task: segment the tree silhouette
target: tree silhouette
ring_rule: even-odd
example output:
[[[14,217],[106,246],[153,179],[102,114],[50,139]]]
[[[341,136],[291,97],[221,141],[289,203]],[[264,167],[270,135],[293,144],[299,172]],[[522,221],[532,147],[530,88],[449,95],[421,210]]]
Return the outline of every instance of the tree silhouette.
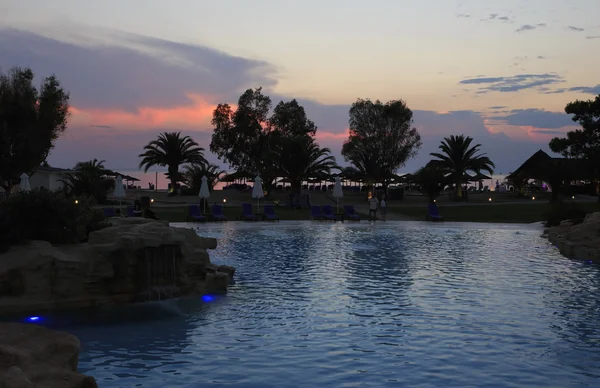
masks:
[[[559,153],[568,158],[584,159],[588,161],[590,168],[590,179],[596,180],[596,192],[599,196],[600,201],[600,186],[599,182],[600,174],[600,94],[593,100],[589,100],[585,101],[577,100],[566,105],[565,113],[573,115],[572,120],[578,123],[582,128],[567,132],[566,138],[560,138],[556,137],[552,139],[549,144],[550,149],[554,152]]]
[[[439,147],[442,153],[431,153],[430,155],[438,159],[430,162],[433,166],[440,168],[455,186],[457,197],[462,197],[462,188],[463,178],[466,172],[470,171],[477,172],[486,171],[492,174],[495,166],[493,162],[484,154],[479,154],[480,144],[471,145],[473,138],[462,135],[452,135],[449,137],[445,137]]]
[[[206,175],[209,189],[212,192],[217,183],[220,181],[220,177],[226,173],[225,171],[215,164],[208,163],[206,164],[194,164],[185,166],[184,170],[180,175],[190,188],[195,191],[199,191],[202,183],[202,177]]]
[[[412,127],[412,112],[402,100],[391,101],[384,104],[378,100],[374,102],[368,100],[358,99],[351,107],[349,112],[350,120],[350,134],[343,146],[342,153],[346,161],[350,162],[365,178],[370,183],[382,182],[385,188],[395,174],[396,170],[404,165],[409,158],[414,157],[422,144],[420,135],[416,129]]]
[[[204,149],[198,146],[198,144],[188,136],[182,136],[180,132],[166,132],[159,134],[157,139],[150,142],[144,147],[145,152],[139,155],[142,159],[139,165],[140,168],[144,168],[144,172],[147,172],[150,167],[158,165],[168,168],[168,174],[174,194],[176,185],[179,178],[179,167],[184,164],[206,164],[207,162],[204,156]]]
[[[65,131],[69,114],[69,94],[63,89],[55,76],[51,76],[44,79],[39,90],[33,86],[34,75],[31,69],[14,67],[7,73],[0,73],[0,185],[8,192],[13,184],[19,181],[19,176],[23,173],[32,173],[45,161],[57,138]]]

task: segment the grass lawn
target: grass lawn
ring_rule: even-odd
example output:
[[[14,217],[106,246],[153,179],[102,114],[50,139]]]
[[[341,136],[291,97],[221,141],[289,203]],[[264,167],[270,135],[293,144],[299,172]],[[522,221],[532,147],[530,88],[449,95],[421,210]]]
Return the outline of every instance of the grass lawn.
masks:
[[[188,207],[186,206],[176,207],[152,207],[152,210],[159,219],[171,222],[185,222],[189,221],[187,217],[188,215]],[[285,207],[275,207],[275,212],[281,220],[310,220],[310,210],[306,208],[302,209],[298,209]],[[241,206],[236,206],[228,207],[223,207],[223,212],[229,221],[235,221],[241,214]],[[366,219],[366,215],[359,213],[362,217]],[[257,208],[254,206],[253,211]]]
[[[443,216],[445,221],[468,222],[513,223],[529,223],[538,222],[544,220],[544,215],[552,206],[548,203],[538,203],[500,204],[486,204],[446,206],[438,204],[439,213]],[[412,217],[418,220],[425,220],[426,212],[426,205],[416,206],[389,207],[388,213],[397,213]],[[591,203],[577,203],[576,206],[583,208],[587,213],[596,212],[600,212],[600,203],[595,202]]]

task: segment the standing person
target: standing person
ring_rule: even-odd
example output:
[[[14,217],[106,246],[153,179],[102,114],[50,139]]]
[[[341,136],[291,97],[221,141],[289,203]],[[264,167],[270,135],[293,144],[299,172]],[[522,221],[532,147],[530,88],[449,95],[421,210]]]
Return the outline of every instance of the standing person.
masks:
[[[385,193],[382,197],[381,201],[379,203],[379,208],[382,220],[385,221],[386,221],[387,204],[386,200],[386,196]]]
[[[375,222],[377,218],[376,213],[377,215],[377,209],[379,202],[376,196],[372,193],[369,199],[369,219],[370,221],[372,216],[374,218],[371,219]]]

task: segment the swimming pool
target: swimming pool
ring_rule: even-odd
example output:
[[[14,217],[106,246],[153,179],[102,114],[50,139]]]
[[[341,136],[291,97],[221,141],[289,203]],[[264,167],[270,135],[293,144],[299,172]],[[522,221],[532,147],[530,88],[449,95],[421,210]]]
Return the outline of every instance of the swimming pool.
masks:
[[[80,370],[97,378],[100,387],[199,387],[224,385],[230,387],[522,387],[598,386],[600,374],[600,268],[564,258],[541,236],[540,226],[403,222],[347,224],[283,222],[276,224],[225,223],[197,226],[201,235],[219,238],[219,248],[210,254],[213,262],[235,266],[237,282],[226,296],[205,304],[198,298],[152,304],[99,314],[85,324],[72,324],[66,328],[82,340]]]

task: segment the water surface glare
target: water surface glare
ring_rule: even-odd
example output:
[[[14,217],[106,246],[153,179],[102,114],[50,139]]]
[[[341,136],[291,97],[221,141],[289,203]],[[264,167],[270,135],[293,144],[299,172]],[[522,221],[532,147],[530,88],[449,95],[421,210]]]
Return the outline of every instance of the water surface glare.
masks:
[[[200,235],[219,238],[219,247],[210,253],[213,263],[237,266],[237,282],[226,296],[205,304],[198,298],[150,304],[104,314],[67,328],[82,340],[80,370],[96,377],[100,387],[202,387],[215,385],[233,387],[535,387],[600,386],[600,268],[565,259],[541,236],[540,226],[403,222],[347,224],[283,222],[276,224],[231,224],[194,226]]]

